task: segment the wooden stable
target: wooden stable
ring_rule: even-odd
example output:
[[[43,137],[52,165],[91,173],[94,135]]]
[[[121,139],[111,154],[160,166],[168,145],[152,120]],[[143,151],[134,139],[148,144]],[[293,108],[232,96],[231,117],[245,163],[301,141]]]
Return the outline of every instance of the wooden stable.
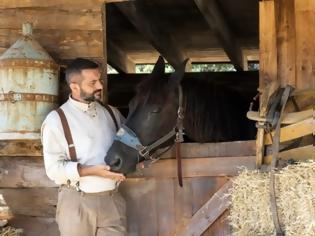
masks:
[[[246,61],[259,59],[260,65],[259,88],[262,92],[266,85],[277,79],[282,85],[290,84],[299,89],[314,88],[315,49],[314,44],[315,0],[267,0],[259,2],[259,16],[257,2],[251,0],[231,1],[201,1],[147,1],[127,2],[113,1],[106,6],[101,0],[85,1],[68,1],[64,0],[44,1],[19,1],[2,0],[0,4],[0,50],[4,51],[17,39],[21,22],[30,21],[34,22],[36,38],[60,64],[66,64],[68,60],[78,56],[96,59],[104,63],[108,61],[121,72],[132,72],[135,64],[152,62],[160,52],[174,67],[187,55],[194,62],[216,62],[231,61],[237,70],[246,70]],[[257,161],[256,154],[261,157],[261,163],[267,162],[263,147],[269,142],[264,138],[264,133],[259,129],[257,142],[253,141],[232,142],[213,144],[183,144],[183,164],[184,188],[179,188],[176,178],[176,169],[173,150],[164,155],[163,159],[150,167],[135,173],[120,187],[127,201],[129,225],[129,235],[135,236],[160,235],[230,235],[230,230],[227,220],[228,199],[222,198],[231,185],[230,179],[237,174],[241,165],[254,170]],[[0,210],[0,218],[8,218],[11,213],[1,206],[5,204],[9,206],[14,216],[10,222],[12,226],[24,228],[26,235],[36,236],[40,235],[55,236],[59,235],[54,218],[57,198],[57,187],[47,178],[44,169],[39,139],[34,142],[22,140],[0,140]],[[259,36],[258,33],[258,15],[259,17]]]

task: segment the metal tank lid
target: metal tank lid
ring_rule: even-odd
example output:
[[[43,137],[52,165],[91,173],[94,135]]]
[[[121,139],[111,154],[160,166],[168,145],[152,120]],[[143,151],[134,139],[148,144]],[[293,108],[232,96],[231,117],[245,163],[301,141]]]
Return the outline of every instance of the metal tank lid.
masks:
[[[37,41],[33,39],[32,32],[32,24],[30,23],[24,23],[22,27],[23,36],[19,39],[7,50],[0,56],[0,60],[13,59],[25,59],[42,60],[46,60],[53,61],[52,57],[47,53]]]

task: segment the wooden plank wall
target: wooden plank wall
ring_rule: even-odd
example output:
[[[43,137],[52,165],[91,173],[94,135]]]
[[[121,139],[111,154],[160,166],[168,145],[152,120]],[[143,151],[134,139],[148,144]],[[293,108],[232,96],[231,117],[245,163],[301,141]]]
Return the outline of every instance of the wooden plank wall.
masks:
[[[148,168],[130,176],[121,186],[121,190],[127,201],[129,236],[135,236],[160,235],[164,236],[175,235],[180,229],[193,215],[232,175],[236,175],[240,166],[255,167],[255,141],[243,141],[239,142],[212,144],[183,144],[183,150],[185,175],[183,188],[179,188],[175,173],[164,174],[164,170],[171,171],[168,167],[174,160],[168,159],[174,156],[172,151],[168,152],[159,162]],[[24,228],[27,236],[36,236],[40,235],[59,236],[57,226],[54,220],[55,209],[57,200],[57,188],[46,176],[43,165],[42,157],[7,157],[1,156],[0,161],[0,209],[4,202],[8,205],[15,216],[10,222],[13,226]],[[227,213],[225,213],[202,235],[226,235],[229,231],[228,223],[226,219]],[[229,147],[233,147],[233,153]]]
[[[260,88],[264,88],[265,84],[273,80],[279,80],[282,86],[288,84],[292,85],[298,89],[315,88],[315,50],[314,43],[315,31],[314,27],[315,19],[315,1],[311,0],[269,0],[267,1],[260,1]]]

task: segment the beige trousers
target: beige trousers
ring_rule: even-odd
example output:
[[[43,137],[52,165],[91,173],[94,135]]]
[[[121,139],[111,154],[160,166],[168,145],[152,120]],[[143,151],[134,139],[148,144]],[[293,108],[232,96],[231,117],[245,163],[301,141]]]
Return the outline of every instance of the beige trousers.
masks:
[[[58,200],[56,215],[56,220],[58,224],[61,236],[123,236],[127,235],[126,224],[126,205],[124,200],[118,191],[110,191],[98,193],[88,193],[78,192],[74,189],[63,187],[59,187]]]

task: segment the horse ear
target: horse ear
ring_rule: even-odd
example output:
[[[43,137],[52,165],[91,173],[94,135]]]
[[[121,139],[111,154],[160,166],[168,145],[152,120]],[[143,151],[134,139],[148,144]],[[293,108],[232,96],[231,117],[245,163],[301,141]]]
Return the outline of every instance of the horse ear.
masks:
[[[169,79],[169,83],[170,83],[175,86],[177,87],[180,83],[183,77],[185,72],[186,64],[189,59],[188,58],[184,60],[177,68],[174,73],[173,72]]]
[[[155,65],[151,74],[151,78],[155,78],[159,79],[164,77],[165,65],[165,64],[164,60],[162,56],[159,56],[159,57],[156,63],[155,64]]]

